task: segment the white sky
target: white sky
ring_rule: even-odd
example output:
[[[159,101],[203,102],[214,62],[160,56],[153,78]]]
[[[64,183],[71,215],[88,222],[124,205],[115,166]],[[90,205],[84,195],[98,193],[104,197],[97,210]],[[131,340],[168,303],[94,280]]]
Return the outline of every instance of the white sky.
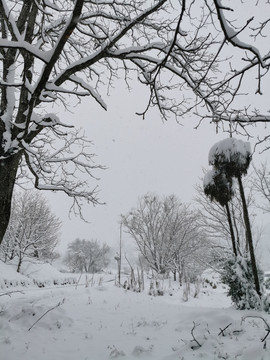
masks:
[[[193,129],[197,124],[192,115],[182,120],[184,126],[178,125],[174,119],[163,123],[159,113],[153,110],[144,121],[134,113],[143,110],[147,94],[141,89],[129,93],[120,82],[107,100],[108,108],[107,112],[99,108],[92,99],[87,99],[77,107],[73,109],[74,114],[64,113],[56,114],[64,121],[74,121],[85,130],[88,138],[94,142],[92,152],[97,153],[96,162],[109,168],[104,171],[97,170],[96,175],[100,177],[98,184],[100,188],[99,199],[107,204],[94,207],[85,205],[84,214],[91,223],[87,224],[73,216],[71,221],[68,217],[70,199],[64,195],[53,194],[48,195],[52,205],[52,209],[63,222],[61,244],[60,249],[64,250],[69,242],[76,238],[97,239],[101,242],[105,242],[111,246],[116,246],[119,240],[119,217],[121,213],[126,214],[132,207],[136,207],[138,197],[150,192],[154,192],[161,195],[174,194],[184,202],[189,203],[195,194],[194,185],[199,182],[203,174],[202,169],[208,167],[208,151],[214,143],[229,135],[221,133],[216,134],[215,126],[205,122],[197,130]],[[123,233],[123,241],[127,243],[131,242],[127,235]],[[93,188],[97,183],[93,179]],[[251,139],[252,146],[256,142]]]

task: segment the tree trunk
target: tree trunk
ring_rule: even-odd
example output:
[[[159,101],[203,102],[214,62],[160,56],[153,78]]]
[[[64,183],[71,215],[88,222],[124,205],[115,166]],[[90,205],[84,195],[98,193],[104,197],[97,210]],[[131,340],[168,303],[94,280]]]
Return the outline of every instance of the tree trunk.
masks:
[[[230,230],[232,245],[234,254],[236,255],[234,256],[237,256],[237,252],[236,243],[234,232],[232,221],[231,215],[228,203],[226,203],[225,206],[227,214],[228,221]]]
[[[178,273],[179,279],[179,285],[182,286],[183,284],[183,273],[180,269]]]
[[[240,194],[242,202],[243,210],[243,215],[246,229],[246,233],[247,241],[249,248],[250,257],[254,281],[256,291],[261,298],[261,295],[260,284],[259,280],[254,250],[251,228],[249,218],[248,210],[245,197],[241,176],[238,176],[237,179],[238,179]]]
[[[20,251],[19,256],[19,260],[17,266],[17,272],[20,273],[20,271],[22,263],[22,254]]]
[[[232,219],[235,231],[234,234],[236,235],[236,239],[235,239],[237,246],[237,251],[240,256],[242,256],[242,250],[241,252],[240,242],[239,231],[237,226],[236,219],[234,211],[234,210],[233,206],[231,209],[232,213]]]
[[[10,217],[12,196],[15,182],[16,178],[16,174],[22,154],[18,153],[14,155],[7,158],[0,159],[0,244],[1,244],[8,226]]]

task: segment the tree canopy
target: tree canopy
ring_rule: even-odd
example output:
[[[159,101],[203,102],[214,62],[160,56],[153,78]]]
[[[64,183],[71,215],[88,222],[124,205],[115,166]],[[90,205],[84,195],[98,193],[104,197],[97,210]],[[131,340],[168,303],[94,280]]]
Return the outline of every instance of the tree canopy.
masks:
[[[69,269],[74,272],[78,272],[95,273],[100,271],[107,267],[109,263],[109,257],[110,248],[107,244],[100,245],[98,241],[94,240],[76,239],[68,245],[68,249],[64,260]]]
[[[247,3],[238,0],[226,7],[221,0],[207,0],[174,2],[169,0],[146,1],[84,0],[0,0],[0,206],[0,242],[8,224],[14,182],[21,176],[30,176],[36,188],[64,192],[74,200],[73,210],[81,215],[81,201],[98,204],[96,184],[90,184],[89,179],[96,178],[97,172],[102,166],[94,163],[89,141],[73,125],[67,124],[55,113],[56,106],[67,108],[70,98],[80,101],[82,97],[88,97],[106,110],[106,95],[109,89],[121,75],[129,87],[134,78],[149,88],[147,107],[139,112],[144,118],[152,106],[157,106],[164,119],[174,116],[179,122],[186,113],[192,113],[200,120],[209,119],[218,127],[248,133],[248,125],[260,122],[269,122],[270,117],[265,106],[256,107],[255,96],[249,101],[239,102],[239,96],[243,91],[263,98],[264,85],[269,83],[269,41],[265,41],[269,27],[269,2],[262,4],[252,0]],[[252,8],[252,17],[245,11]]]
[[[194,266],[194,258],[199,256],[207,246],[207,239],[198,222],[198,212],[190,210],[188,206],[184,204],[174,195],[167,196],[162,198],[154,194],[147,194],[138,199],[138,204],[136,208],[131,210],[127,215],[122,215],[121,220],[125,230],[136,243],[138,250],[151,269],[158,274],[165,274],[170,272],[177,273],[181,277],[189,271],[191,273]]]
[[[13,197],[10,222],[3,241],[0,247],[0,257],[5,261],[11,260],[17,262],[17,270],[19,273],[21,265],[24,260],[33,258],[45,261],[53,259],[56,254],[55,249],[59,241],[59,234],[61,226],[61,222],[52,212],[46,199],[40,192],[34,191],[26,191],[20,193],[16,191]]]

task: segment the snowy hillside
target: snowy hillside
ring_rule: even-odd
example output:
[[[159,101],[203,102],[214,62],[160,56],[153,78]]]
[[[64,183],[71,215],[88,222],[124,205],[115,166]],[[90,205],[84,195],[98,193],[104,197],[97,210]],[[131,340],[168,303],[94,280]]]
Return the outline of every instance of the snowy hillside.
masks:
[[[12,288],[17,287],[21,288],[32,286],[36,286],[41,287],[53,285],[76,284],[79,276],[78,274],[64,274],[60,272],[55,268],[49,264],[45,263],[36,263],[29,261],[30,262],[25,261],[22,265],[20,274],[16,272],[16,267],[11,264],[6,264],[0,261],[0,289]]]
[[[270,314],[234,310],[225,294],[225,288],[215,280],[215,284],[210,285],[211,279],[204,283],[197,298],[193,297],[195,289],[191,287],[188,301],[183,301],[183,289],[180,289],[177,283],[163,283],[164,296],[148,296],[147,287],[143,293],[137,293],[116,287],[114,281],[114,275],[96,275],[88,282],[83,275],[78,286],[74,285],[37,287],[33,285],[4,289],[0,290],[0,339],[1,359],[10,360],[103,360],[110,359],[173,360],[180,359],[184,360],[197,359],[213,360],[226,359],[249,360],[270,360],[270,335],[264,342],[260,341],[268,334],[266,325],[270,323]],[[47,266],[47,279],[50,272]],[[23,292],[7,293],[19,290]],[[13,273],[12,277],[21,276]]]

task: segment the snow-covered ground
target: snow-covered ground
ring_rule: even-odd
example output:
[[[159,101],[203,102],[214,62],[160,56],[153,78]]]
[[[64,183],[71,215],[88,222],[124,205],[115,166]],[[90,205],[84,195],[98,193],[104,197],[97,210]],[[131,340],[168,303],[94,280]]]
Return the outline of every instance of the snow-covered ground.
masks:
[[[138,293],[116,287],[114,274],[97,275],[93,278],[82,276],[78,285],[50,285],[49,277],[54,282],[55,277],[65,276],[46,264],[44,273],[31,271],[48,283],[45,287],[40,288],[23,275],[17,275],[13,268],[0,264],[1,277],[29,280],[25,286],[17,285],[0,289],[0,360],[99,360],[114,359],[169,360],[180,359],[184,360],[195,359],[215,360],[224,359],[251,360],[270,360],[270,334],[264,342],[260,341],[267,335],[266,327],[270,322],[270,314],[247,311],[237,311],[232,308],[223,285],[201,287],[198,297],[194,298],[194,290],[192,286],[188,301],[183,302],[183,290],[174,282],[161,284],[164,290],[164,296],[148,296],[148,284],[144,292]]]

